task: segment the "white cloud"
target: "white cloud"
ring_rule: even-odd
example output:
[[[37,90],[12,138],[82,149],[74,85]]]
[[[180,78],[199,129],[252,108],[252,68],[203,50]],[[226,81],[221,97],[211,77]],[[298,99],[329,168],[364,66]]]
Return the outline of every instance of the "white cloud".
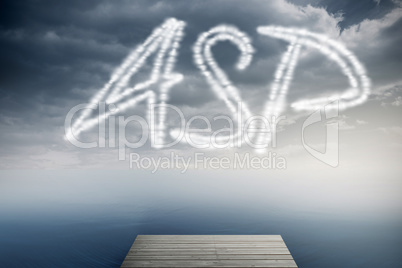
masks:
[[[402,104],[402,81],[399,81],[397,85],[387,85],[380,87],[379,87],[371,94],[371,98],[380,102],[382,107],[386,107],[391,105],[394,106],[401,106]]]
[[[51,31],[47,32],[46,33],[44,36],[44,39],[48,41],[59,41],[61,40],[60,36],[58,36],[55,32]]]
[[[372,20],[367,19],[359,24],[351,26],[343,31],[340,37],[341,40],[346,43],[349,48],[355,48],[362,47],[371,48],[378,47],[382,45],[384,41],[380,36],[382,30],[396,23],[402,16],[402,8],[396,8],[386,15],[382,19]]]
[[[388,135],[392,134],[396,134],[402,136],[402,127],[398,126],[393,126],[389,127],[382,127],[378,129],[383,132]]]
[[[355,129],[356,127],[347,123],[346,120],[348,117],[345,115],[340,115],[339,117],[329,120],[328,123],[338,123],[339,129],[340,130],[348,130]]]
[[[357,119],[356,122],[358,125],[365,125],[369,123],[367,122],[366,121]]]
[[[339,120],[339,129],[342,130],[351,130],[356,128],[355,126],[351,125],[350,125],[343,120]]]
[[[16,125],[22,122],[21,121],[19,118],[7,116],[2,114],[0,114],[0,125]]]
[[[396,97],[394,102],[390,103],[394,106],[401,106],[402,104],[402,97],[401,96],[397,96],[399,97]]]

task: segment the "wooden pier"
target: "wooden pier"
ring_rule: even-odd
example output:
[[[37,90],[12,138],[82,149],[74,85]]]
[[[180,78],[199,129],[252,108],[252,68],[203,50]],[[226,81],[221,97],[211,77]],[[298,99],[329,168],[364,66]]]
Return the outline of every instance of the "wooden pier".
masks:
[[[280,235],[138,235],[126,257],[121,267],[278,267],[297,267],[288,249]]]

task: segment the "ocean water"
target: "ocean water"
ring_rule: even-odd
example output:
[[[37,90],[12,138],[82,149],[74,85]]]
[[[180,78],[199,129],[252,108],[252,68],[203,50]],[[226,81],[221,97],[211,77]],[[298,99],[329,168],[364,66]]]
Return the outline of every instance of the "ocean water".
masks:
[[[254,173],[249,171],[232,173],[201,171],[194,171],[184,174],[172,171],[153,174],[147,172],[129,171],[0,171],[0,267],[120,267],[137,234],[281,234],[299,267],[402,267],[402,226],[399,191],[400,184],[396,177],[385,182],[374,177],[363,180],[335,179],[339,175],[324,180],[319,178],[297,179],[282,173]]]

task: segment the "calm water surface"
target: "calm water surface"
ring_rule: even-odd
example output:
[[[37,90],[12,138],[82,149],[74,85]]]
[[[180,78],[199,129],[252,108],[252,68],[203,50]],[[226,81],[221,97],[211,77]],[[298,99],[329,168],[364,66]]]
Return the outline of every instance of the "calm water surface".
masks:
[[[321,181],[317,178],[306,181],[283,178],[273,178],[241,172],[231,178],[222,179],[223,173],[194,172],[185,176],[173,172],[153,174],[137,172],[65,171],[5,171],[0,173],[0,267],[119,267],[137,235],[142,234],[281,234],[299,267],[401,267],[402,237],[402,225],[397,197],[392,197],[392,189],[400,184],[390,181],[391,185],[373,180],[366,181],[365,188],[357,181]]]

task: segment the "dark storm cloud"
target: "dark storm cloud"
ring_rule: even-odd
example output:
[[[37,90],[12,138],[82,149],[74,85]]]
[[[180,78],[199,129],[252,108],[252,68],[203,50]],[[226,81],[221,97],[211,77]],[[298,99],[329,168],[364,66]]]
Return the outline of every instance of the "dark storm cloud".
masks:
[[[244,31],[255,37],[255,29],[258,25],[270,23],[274,17],[265,16],[259,9],[260,3],[245,6],[240,2],[222,2],[217,5],[214,1],[195,2],[181,1],[170,2],[156,1],[121,1],[117,4],[112,1],[74,1],[70,2],[36,1],[14,2],[10,1],[2,4],[0,19],[0,41],[2,49],[0,53],[0,89],[3,112],[13,116],[36,109],[33,104],[50,105],[56,104],[66,105],[65,99],[74,99],[77,103],[87,101],[91,95],[107,81],[113,68],[117,66],[130,50],[147,38],[153,28],[161,24],[166,17],[176,17],[187,22],[186,33],[175,69],[189,77],[173,93],[173,104],[198,105],[214,98],[206,83],[199,75],[198,71],[192,62],[192,54],[191,47],[199,34],[218,24],[225,23],[236,24]],[[254,75],[242,75],[235,72],[233,67],[239,51],[230,46],[218,45],[214,50],[219,62],[223,68],[228,70],[228,75],[241,78],[234,82],[248,81],[268,83],[268,77],[257,72],[247,72]],[[266,56],[277,55],[282,51],[275,42],[272,46],[259,46],[256,51]],[[23,119],[30,121],[32,114],[28,113]],[[269,73],[274,70],[268,68]]]
[[[146,39],[154,28],[158,26],[168,17],[174,17],[187,22],[175,70],[185,75],[185,79],[172,89],[170,103],[192,110],[195,106],[206,112],[215,112],[221,105],[193,63],[191,49],[199,34],[219,24],[225,23],[235,25],[250,36],[256,49],[254,60],[247,70],[239,72],[233,68],[239,53],[236,48],[223,42],[212,49],[217,60],[236,86],[240,88],[245,100],[250,102],[254,112],[259,112],[266,98],[268,87],[281,56],[287,46],[286,42],[258,35],[256,31],[256,26],[273,24],[282,26],[301,27],[327,34],[333,38],[339,37],[341,31],[337,24],[343,29],[341,36],[359,34],[357,29],[352,33],[347,29],[368,19],[385,18],[397,5],[391,1],[382,1],[378,4],[373,1],[315,1],[311,7],[294,6],[284,1],[191,1],[185,0],[163,1],[46,1],[31,0],[27,1],[1,1],[0,8],[0,117],[2,155],[20,154],[24,149],[30,152],[51,149],[67,150],[62,141],[64,118],[69,109],[80,103],[85,103],[109,78],[111,73],[131,50]],[[351,48],[367,67],[374,84],[391,83],[400,77],[401,64],[401,20],[386,27],[378,37],[382,41],[373,48],[362,41],[361,46]],[[296,72],[297,85],[292,88],[291,100],[310,94],[322,93],[324,89],[341,89],[346,85],[338,69],[331,65],[320,55],[313,55],[302,60]],[[327,11],[332,14],[343,14],[343,19],[336,15],[328,15]]]
[[[256,35],[257,25],[277,24],[294,26],[295,22],[292,18],[284,18],[282,13],[270,12],[271,3],[262,1],[248,1],[247,5],[238,1],[121,1],[117,2],[109,1],[72,1],[66,2],[50,1],[3,2],[0,25],[1,29],[0,41],[2,46],[1,57],[0,81],[2,92],[16,98],[23,97],[31,98],[41,93],[55,97],[82,98],[77,92],[99,88],[106,82],[113,67],[117,66],[128,52],[147,37],[151,31],[167,17],[173,16],[188,22],[185,39],[183,40],[176,70],[187,74],[199,74],[192,62],[191,47],[199,34],[218,24],[224,23],[235,24],[250,35],[254,39],[264,39]],[[248,74],[243,76],[234,71],[233,66],[238,53],[234,47],[219,45],[213,49],[220,64],[237,83],[260,84],[268,84],[271,78],[266,73],[273,73],[273,65],[265,66],[263,70],[250,67]],[[256,58],[278,57],[283,50],[284,42],[268,40],[267,38],[261,42],[253,42],[257,50]],[[345,4],[341,6],[347,10],[366,10],[355,5]],[[327,8],[336,8],[334,3],[326,2]],[[386,2],[375,5],[373,7],[384,6]],[[299,25],[306,27],[310,25]]]
[[[343,29],[347,28],[352,25],[357,24],[361,22],[366,19],[380,19],[393,9],[397,7],[398,5],[396,1],[388,0],[363,0],[359,1],[341,0],[314,0],[310,1],[306,0],[290,0],[289,2],[300,5],[304,5],[304,6],[309,4],[316,7],[322,7],[326,9],[329,13],[334,14],[341,14],[344,18],[340,23],[339,21],[339,26]]]

